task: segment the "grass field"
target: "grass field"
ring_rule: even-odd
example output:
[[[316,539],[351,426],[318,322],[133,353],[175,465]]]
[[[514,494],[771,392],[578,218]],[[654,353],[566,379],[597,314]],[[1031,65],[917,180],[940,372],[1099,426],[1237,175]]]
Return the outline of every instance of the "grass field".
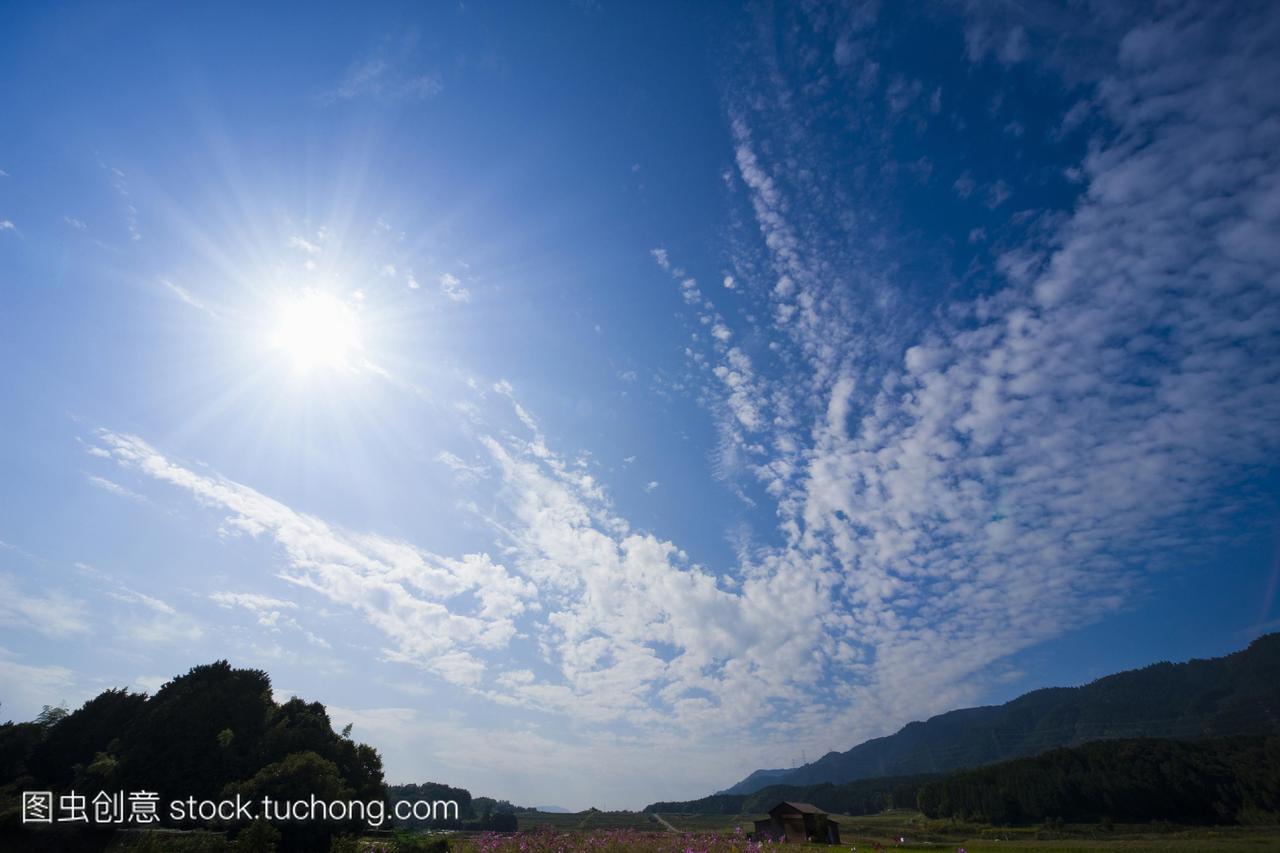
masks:
[[[427,849],[432,841],[446,840],[452,853],[763,853],[775,849],[842,850],[863,853],[898,851],[946,853],[1081,853],[1088,851],[1122,851],[1132,853],[1280,853],[1280,826],[1224,827],[1187,827],[1168,825],[1118,825],[1105,829],[1097,825],[1003,827],[930,820],[915,812],[905,811],[868,816],[831,816],[841,825],[842,845],[761,845],[746,838],[755,816],[684,815],[664,814],[663,819],[679,831],[671,831],[653,815],[635,812],[588,812],[572,814],[520,814],[520,832],[512,834],[444,833],[405,836],[402,844],[385,836],[346,842],[342,850],[378,853]],[[113,851],[154,851],[158,853],[217,853],[240,848],[217,833],[135,833],[120,834],[109,849]]]
[[[1102,826],[1091,824],[1052,826],[1000,827],[928,819],[910,810],[866,816],[831,816],[840,824],[842,841],[838,848],[821,845],[787,845],[787,849],[894,851],[964,851],[968,853],[1081,853],[1085,851],[1125,851],[1129,853],[1236,853],[1280,851],[1280,826],[1234,827],[1187,827],[1164,824]],[[647,851],[741,853],[760,849],[743,838],[759,815],[741,816],[665,814],[661,817],[680,832],[671,832],[653,816],[635,812],[588,812],[572,814],[520,814],[520,833],[507,839],[454,839],[453,849],[467,853],[505,853],[509,850],[621,853]]]

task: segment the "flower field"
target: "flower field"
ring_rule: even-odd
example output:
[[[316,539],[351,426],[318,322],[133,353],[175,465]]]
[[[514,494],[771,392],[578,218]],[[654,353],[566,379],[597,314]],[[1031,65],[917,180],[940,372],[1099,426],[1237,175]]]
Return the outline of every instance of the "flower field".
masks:
[[[531,833],[489,834],[468,839],[463,850],[476,853],[639,853],[643,851],[655,853],[751,853],[776,847],[773,843],[748,840],[743,833],[696,833],[644,832],[626,829],[569,833],[546,830]]]

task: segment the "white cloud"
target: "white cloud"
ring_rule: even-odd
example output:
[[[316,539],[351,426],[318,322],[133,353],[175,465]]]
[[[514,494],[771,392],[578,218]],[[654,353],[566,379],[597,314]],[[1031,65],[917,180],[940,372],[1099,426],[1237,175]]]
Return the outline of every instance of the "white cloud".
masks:
[[[812,438],[756,419],[764,435],[806,449],[802,478],[776,478],[777,455],[757,470],[777,495],[790,558],[834,568],[829,580],[839,611],[824,628],[823,657],[854,674],[838,690],[850,699],[847,712],[815,709],[829,728],[864,731],[868,720],[900,721],[973,698],[997,660],[1122,607],[1143,579],[1140,567],[1195,544],[1177,519],[1197,513],[1199,537],[1209,537],[1233,478],[1276,451],[1280,420],[1280,352],[1274,330],[1280,327],[1280,256],[1262,236],[1276,228],[1279,148],[1247,128],[1263,126],[1280,105],[1268,79],[1280,72],[1276,59],[1247,49],[1249,22],[1202,19],[1188,9],[1160,25],[1137,28],[1121,42],[1114,74],[1098,87],[1116,133],[1095,146],[1085,163],[1088,191],[1051,238],[1004,250],[998,258],[1007,286],[994,296],[944,306],[932,328],[902,346],[906,358],[881,369],[837,354],[859,352],[860,341],[840,338],[839,326],[855,329],[871,306],[809,271],[836,266],[826,247],[791,224],[822,219],[821,198],[782,191],[805,184],[782,155],[766,163],[743,118],[733,120],[739,172],[775,272],[776,332],[794,338],[805,365],[776,379],[752,375],[759,397],[807,414],[786,386],[795,385],[823,403],[813,410]],[[1029,59],[1027,31],[971,31],[971,57],[992,51],[1005,64]],[[984,202],[994,209],[1015,193],[1002,179],[984,187]],[[963,199],[979,188],[967,172],[953,186]],[[798,324],[813,304],[827,309]]]
[[[121,587],[118,591],[107,593],[112,597],[125,602],[140,604],[153,612],[169,616],[176,615],[177,611],[170,605],[159,598],[124,587]]]
[[[171,680],[169,677],[161,676],[139,676],[134,680],[134,684],[149,694],[154,694],[160,690],[163,686]]]
[[[0,548],[14,553],[28,560],[35,561],[39,561],[39,558],[19,546],[12,543],[0,539]]]
[[[177,611],[165,601],[150,595],[136,591],[105,572],[87,563],[78,562],[74,565],[78,573],[94,581],[100,586],[106,587],[105,594],[109,597],[122,602],[141,605],[146,609],[165,617],[178,616]]]
[[[1012,65],[1026,60],[1030,54],[1030,44],[1026,28],[1020,25],[1013,25],[1003,31],[985,22],[974,22],[965,31],[966,52],[969,59],[974,62],[980,62],[988,53],[994,54],[1002,65]]]
[[[1004,64],[1014,64],[1025,60],[1029,54],[1029,44],[1026,29],[1020,26],[1015,26],[1007,33],[998,50],[998,57]]]
[[[106,478],[96,475],[86,475],[86,479],[94,486],[110,493],[118,496],[140,501],[145,501],[144,497],[129,489]]]
[[[254,593],[215,592],[209,596],[212,601],[228,608],[239,607],[250,611],[256,614],[278,614],[279,611],[296,609],[298,605],[294,602]]]
[[[23,720],[32,719],[44,705],[72,707],[82,691],[77,688],[75,674],[65,667],[55,665],[41,666],[19,663],[20,655],[0,647],[0,693],[5,697],[4,712],[13,720]]]
[[[166,279],[160,279],[160,283],[180,300],[191,307],[204,312],[214,317],[218,317],[218,312],[192,294],[189,290]]]
[[[463,286],[460,280],[455,276],[449,273],[444,273],[439,278],[440,289],[442,294],[452,301],[456,302],[465,303],[470,301],[471,297],[469,290]]]
[[[139,241],[142,237],[138,216],[138,211],[132,200],[125,173],[118,168],[112,167],[104,163],[100,163],[101,168],[107,173],[109,183],[123,204],[126,226],[132,241]]]
[[[415,69],[416,38],[411,34],[394,43],[390,39],[374,54],[352,62],[337,85],[319,95],[319,101],[324,104],[359,99],[368,99],[388,104],[399,104],[429,100],[440,94],[444,88],[443,80],[438,72]]]
[[[297,249],[305,253],[313,255],[319,255],[322,251],[322,247],[317,243],[311,241],[300,235],[294,235],[289,238],[287,242],[288,247]]]
[[[993,209],[999,206],[1011,196],[1012,192],[1009,186],[1002,180],[998,180],[987,188],[987,199],[986,203],[988,208]]]
[[[243,609],[254,617],[258,625],[272,632],[278,632],[285,627],[297,631],[313,644],[327,649],[331,647],[330,643],[306,628],[291,614],[299,609],[298,605],[294,602],[257,593],[231,592],[216,592],[209,595],[209,599],[226,609]]]
[[[894,76],[886,90],[885,99],[891,113],[896,114],[903,112],[910,108],[920,96],[923,90],[923,84],[918,80],[907,80],[900,76]]]
[[[484,465],[470,464],[451,452],[442,451],[436,456],[437,460],[452,470],[457,477],[464,481],[473,482],[479,480],[488,473]]]
[[[0,575],[0,623],[34,631],[52,638],[60,638],[88,632],[87,609],[84,601],[72,598],[57,590],[51,590],[45,594],[29,595],[23,592],[12,577]]]
[[[185,615],[158,613],[146,619],[131,618],[117,619],[115,623],[115,635],[149,649],[160,647],[173,647],[184,648],[204,637],[204,628]]]
[[[358,611],[394,644],[386,652],[390,658],[411,662],[450,678],[472,678],[463,661],[473,650],[503,648],[515,634],[514,619],[522,613],[536,589],[483,554],[469,554],[457,560],[433,555],[407,543],[371,534],[344,532],[312,516],[299,513],[243,485],[177,465],[137,438],[103,431],[97,438],[119,463],[161,481],[189,490],[200,502],[230,513],[222,523],[228,532],[273,538],[289,558],[289,568],[279,574],[281,579]],[[221,601],[247,607],[254,601],[245,597]],[[464,604],[463,598],[474,598],[475,604]]]

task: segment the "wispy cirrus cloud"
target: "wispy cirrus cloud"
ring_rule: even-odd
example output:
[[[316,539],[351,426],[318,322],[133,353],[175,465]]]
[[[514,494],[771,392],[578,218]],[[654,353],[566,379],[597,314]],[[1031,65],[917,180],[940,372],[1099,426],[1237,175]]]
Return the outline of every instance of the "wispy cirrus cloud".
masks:
[[[387,658],[414,664],[503,704],[559,714],[594,724],[621,722],[667,732],[673,725],[713,734],[729,717],[741,725],[765,715],[771,703],[795,692],[797,675],[820,636],[820,618],[804,620],[798,626],[775,618],[772,603],[810,568],[784,559],[729,588],[722,579],[695,564],[673,543],[636,531],[611,509],[608,497],[591,475],[551,450],[534,417],[518,403],[509,383],[497,384],[529,436],[477,437],[500,481],[501,515],[492,519],[508,540],[506,566],[482,553],[447,559],[408,543],[344,530],[293,510],[241,484],[176,463],[136,437],[100,432],[97,443],[124,467],[190,491],[200,502],[229,513],[221,523],[226,530],[274,540],[288,558],[280,577],[358,612],[388,638]],[[247,610],[274,628],[292,620],[279,600],[258,593],[217,593],[216,603]],[[551,676],[507,663],[511,644],[532,642],[542,648]],[[794,606],[820,614],[827,601],[816,594],[794,597]]]
[[[78,688],[76,675],[70,668],[55,665],[41,666],[21,662],[23,657],[0,646],[0,684],[5,685],[6,705],[37,708],[43,705],[56,705],[71,706],[83,691]]]
[[[210,600],[224,608],[244,610],[254,617],[258,625],[275,632],[288,628],[298,631],[312,644],[325,648],[331,648],[331,643],[303,626],[290,612],[299,610],[298,603],[258,593],[234,592],[216,592],[209,595]]]
[[[142,239],[142,233],[139,221],[139,212],[132,199],[128,180],[124,171],[118,168],[100,162],[100,167],[106,171],[110,185],[119,198],[123,208],[125,223],[131,241],[138,241]]]
[[[90,583],[105,598],[124,604],[124,610],[104,615],[104,619],[111,627],[111,635],[115,641],[125,640],[137,645],[148,646],[161,645],[182,648],[188,647],[204,636],[204,627],[189,613],[181,612],[163,599],[132,587],[111,574],[85,562],[76,562],[75,571]],[[111,493],[134,500],[146,501],[139,495],[120,486],[120,491],[108,489]]]
[[[417,37],[412,33],[396,41],[387,40],[378,50],[351,63],[338,83],[320,94],[317,99],[324,105],[365,98],[384,103],[402,103],[428,100],[440,94],[445,87],[439,72],[422,69],[417,57]]]
[[[289,556],[289,567],[280,573],[281,579],[357,610],[392,640],[387,655],[431,668],[452,680],[469,681],[484,668],[473,657],[474,650],[503,647],[515,632],[513,618],[522,612],[533,588],[482,553],[456,559],[438,557],[408,544],[370,534],[349,533],[281,504],[244,485],[193,470],[173,462],[139,438],[102,431],[98,437],[101,447],[120,463],[164,482],[186,489],[202,502],[230,512],[223,523],[227,532],[271,537]],[[476,604],[451,610],[446,603],[461,596],[475,597]],[[249,598],[232,601],[244,607]]]
[[[86,478],[88,482],[98,488],[121,497],[125,497],[136,500],[144,500],[141,495],[107,478],[97,475],[87,475]]]
[[[167,279],[160,279],[160,284],[181,301],[191,307],[216,318],[220,315],[216,310],[190,292],[190,290]]]
[[[488,469],[482,465],[469,463],[455,454],[443,450],[436,457],[437,461],[449,468],[461,480],[473,482],[483,477],[488,473]]]
[[[0,575],[0,623],[35,631],[47,637],[58,638],[87,633],[89,629],[87,606],[83,600],[71,597],[58,590],[32,594],[24,591],[14,577]]]

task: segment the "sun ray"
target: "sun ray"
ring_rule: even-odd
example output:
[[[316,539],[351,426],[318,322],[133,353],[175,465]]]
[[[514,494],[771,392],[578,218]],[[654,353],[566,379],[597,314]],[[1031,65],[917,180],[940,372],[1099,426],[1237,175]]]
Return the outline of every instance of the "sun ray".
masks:
[[[352,307],[332,295],[311,290],[281,301],[271,341],[272,346],[283,354],[299,373],[308,373],[318,369],[341,370],[354,370],[357,365],[356,357],[362,348],[359,319]]]

